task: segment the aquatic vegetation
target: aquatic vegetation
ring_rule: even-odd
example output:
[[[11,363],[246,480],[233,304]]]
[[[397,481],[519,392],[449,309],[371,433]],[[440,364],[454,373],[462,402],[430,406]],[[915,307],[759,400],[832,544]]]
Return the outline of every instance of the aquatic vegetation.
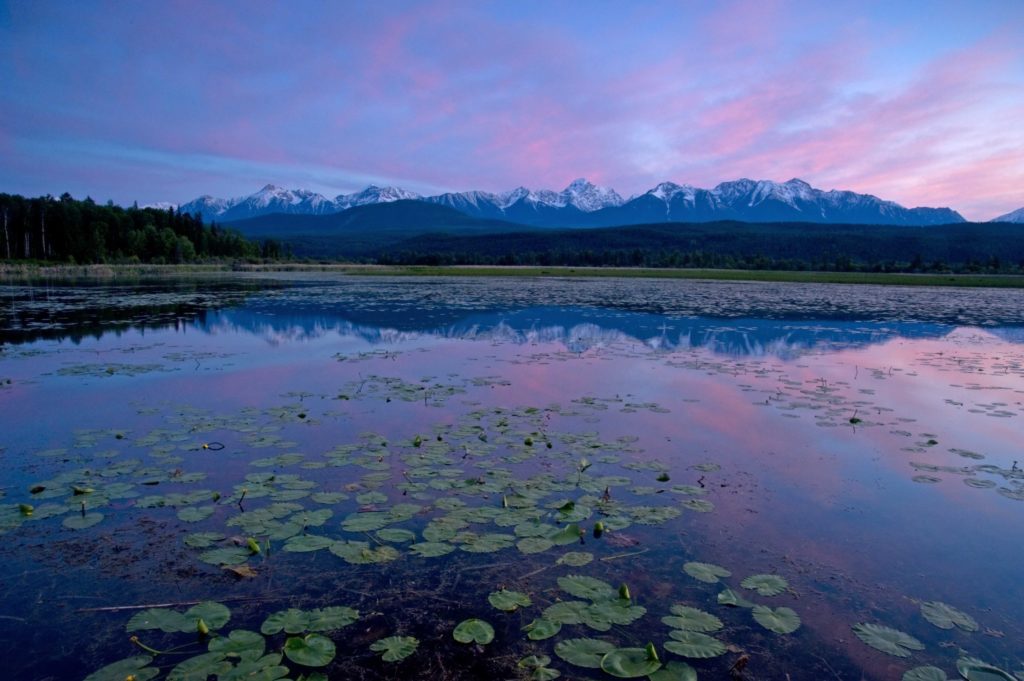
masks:
[[[726,652],[726,646],[720,641],[706,634],[692,631],[673,629],[670,633],[671,640],[664,642],[663,647],[667,650],[681,656],[693,658],[710,658],[719,656]]]
[[[672,616],[662,617],[662,622],[673,628],[705,633],[720,630],[723,626],[722,620],[713,615],[693,607],[676,604],[671,606]]]
[[[933,666],[921,666],[909,670],[903,674],[901,681],[947,681],[948,677],[946,673],[941,669]]]
[[[413,654],[419,646],[419,639],[409,636],[391,636],[379,640],[370,645],[371,650],[382,653],[382,660],[386,662],[395,662],[403,660]]]
[[[1014,676],[1007,672],[999,668],[977,659],[968,657],[959,659],[956,664],[959,674],[968,681],[1016,681]]]
[[[463,621],[453,629],[453,638],[460,643],[475,643],[481,645],[485,645],[490,643],[494,640],[495,632],[492,626],[486,621],[475,618],[471,618]]]
[[[925,646],[915,638],[904,632],[880,625],[869,623],[859,623],[852,626],[854,632],[861,641],[878,650],[897,657],[909,657],[912,651],[924,650]]]
[[[647,648],[617,648],[610,651],[601,658],[601,669],[607,673],[618,678],[636,678],[650,675],[660,669],[662,665],[652,644],[648,644]]]
[[[129,677],[139,681],[149,681],[160,674],[160,669],[149,666],[154,659],[148,655],[139,655],[114,662],[88,675],[84,681],[124,681]]]
[[[696,562],[691,562],[684,563],[683,570],[690,576],[703,582],[710,583],[717,583],[721,578],[733,575],[729,570],[710,563]]]
[[[204,602],[191,607],[183,613],[165,608],[151,608],[137,613],[127,622],[126,631],[130,632],[157,629],[168,633],[181,632],[195,632],[199,621],[203,621],[208,628],[215,630],[224,627],[230,619],[230,610],[224,605],[214,602]]]
[[[519,592],[502,589],[492,593],[488,596],[488,600],[491,605],[497,609],[508,612],[512,612],[521,607],[529,607],[532,603],[531,599],[525,594]]]
[[[780,634],[790,634],[797,630],[802,623],[796,612],[789,608],[785,607],[772,608],[758,605],[752,609],[753,618],[762,626],[770,631]]]
[[[978,623],[969,615],[947,604],[937,601],[929,601],[921,604],[922,615],[931,623],[941,629],[951,629],[955,627],[968,632],[976,632],[979,628]]]
[[[674,660],[666,662],[662,668],[647,676],[652,681],[697,681],[698,676],[696,670],[685,662]]]
[[[326,666],[333,659],[336,653],[336,646],[330,639],[320,634],[312,633],[302,637],[294,636],[287,639],[283,648],[284,654],[292,661],[305,666],[312,667]]]
[[[605,641],[589,638],[575,638],[560,640],[555,646],[554,650],[557,656],[569,663],[581,667],[595,669],[601,668],[602,659],[608,653],[615,649],[615,646]]]
[[[786,580],[778,575],[761,574],[750,576],[741,581],[741,587],[754,590],[761,596],[773,596],[781,594],[788,588],[788,584]]]

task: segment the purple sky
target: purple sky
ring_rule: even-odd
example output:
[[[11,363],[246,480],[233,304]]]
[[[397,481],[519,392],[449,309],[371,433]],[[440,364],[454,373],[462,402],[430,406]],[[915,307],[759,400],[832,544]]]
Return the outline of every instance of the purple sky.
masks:
[[[798,176],[817,187],[867,192],[908,205],[952,206],[970,219],[986,220],[1024,204],[1024,1],[887,1],[587,2],[333,2],[120,2],[0,0],[0,191],[34,195],[66,192],[120,203],[188,200],[206,192],[221,197],[249,194],[267,182],[334,195],[385,182],[424,193],[473,189],[504,190],[519,186],[560,189],[580,175],[629,195],[666,180],[706,187],[741,177],[782,181]]]

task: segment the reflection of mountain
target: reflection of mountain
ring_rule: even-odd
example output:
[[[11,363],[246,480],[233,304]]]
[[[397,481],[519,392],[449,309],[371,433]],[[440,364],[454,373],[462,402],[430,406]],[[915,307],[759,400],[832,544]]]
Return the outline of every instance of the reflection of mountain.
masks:
[[[195,326],[215,333],[220,331],[252,333],[276,344],[311,340],[332,334],[361,340],[371,345],[388,345],[423,337],[445,338],[523,344],[557,344],[572,352],[583,352],[591,349],[631,343],[659,350],[705,348],[719,354],[738,356],[773,356],[790,359],[810,351],[826,351],[885,342],[894,338],[940,338],[957,327],[945,324],[918,322],[825,322],[749,319],[728,320],[701,318],[673,318],[659,315],[587,308],[528,308],[522,310],[471,314],[456,322],[437,325],[422,323],[414,329],[360,322],[358,313],[352,319],[342,315],[290,313],[280,312],[269,314],[243,309],[231,309],[209,314]]]

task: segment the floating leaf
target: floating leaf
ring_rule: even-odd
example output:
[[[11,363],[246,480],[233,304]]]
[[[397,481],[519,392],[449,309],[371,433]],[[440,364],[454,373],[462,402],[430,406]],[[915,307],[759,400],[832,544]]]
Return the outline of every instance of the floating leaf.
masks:
[[[707,583],[717,583],[720,578],[731,576],[731,572],[724,568],[714,564],[699,562],[688,562],[684,564],[683,569],[688,575],[700,581]]]
[[[788,588],[788,584],[786,580],[778,575],[764,574],[749,576],[740,583],[743,588],[755,590],[760,596],[774,596],[782,593]]]
[[[852,626],[854,633],[866,644],[878,650],[897,657],[909,657],[912,651],[924,650],[924,645],[915,638],[901,631],[880,625],[868,623],[860,623]]]
[[[310,621],[309,614],[301,610],[292,608],[284,611],[275,612],[268,616],[261,627],[261,632],[266,635],[271,635],[276,634],[282,631],[289,634],[295,634],[307,631],[309,626]]]
[[[594,557],[592,553],[586,552],[566,552],[555,562],[560,565],[567,565],[575,567],[579,567],[588,564],[593,561]]]
[[[204,552],[199,555],[199,560],[216,565],[237,565],[246,562],[252,555],[248,548],[236,546],[214,549]]]
[[[578,524],[569,524],[564,528],[548,536],[548,538],[553,544],[562,546],[580,543],[582,532]]]
[[[513,545],[515,540],[514,536],[494,533],[490,533],[476,537],[460,546],[461,550],[474,553],[487,553],[505,549]]]
[[[922,666],[906,671],[902,677],[902,681],[947,681],[947,675],[942,669],[932,666]]]
[[[610,651],[601,658],[601,669],[610,675],[620,678],[636,678],[646,676],[655,672],[662,666],[656,655],[651,653],[647,648],[620,648]]]
[[[258,658],[263,655],[266,643],[264,637],[256,632],[244,630],[234,630],[227,636],[219,636],[211,640],[208,648],[210,652],[217,652],[229,656],[241,656],[250,659]]]
[[[230,610],[222,604],[215,602],[206,601],[191,607],[183,615],[189,623],[188,628],[182,629],[185,632],[190,632],[195,630],[197,620],[202,619],[211,630],[219,629],[226,625],[230,618]]]
[[[86,529],[99,523],[104,519],[104,515],[97,512],[92,512],[84,514],[78,514],[66,517],[62,522],[63,526],[69,529],[77,530]]]
[[[419,642],[417,638],[409,636],[391,636],[377,641],[370,645],[370,649],[376,652],[382,652],[382,661],[389,662],[397,662],[411,655],[418,648]]]
[[[159,669],[147,666],[154,659],[148,655],[141,655],[128,658],[109,664],[87,676],[84,681],[125,681],[126,678],[131,677],[138,681],[148,681],[161,673]]]
[[[969,615],[945,603],[937,601],[921,603],[921,611],[924,617],[932,624],[942,629],[948,630],[956,627],[968,632],[976,632],[979,627],[978,623]]]
[[[782,634],[788,634],[794,632],[800,627],[801,621],[796,612],[791,609],[786,607],[772,608],[758,605],[753,608],[753,618],[763,627],[775,633]]]
[[[717,595],[717,600],[719,604],[734,607],[753,608],[756,604],[743,598],[743,597],[730,589],[727,588]]]
[[[225,654],[218,652],[209,652],[186,660],[180,663],[171,670],[167,677],[167,681],[207,681],[208,677],[226,674],[232,667],[231,663],[225,660]]]
[[[562,629],[562,623],[543,618],[536,618],[522,629],[528,632],[527,635],[530,640],[542,640],[553,637]]]
[[[591,604],[581,601],[565,601],[555,603],[544,610],[543,615],[544,618],[562,624],[582,624],[585,613]]]
[[[493,641],[495,633],[493,627],[485,621],[476,618],[472,618],[464,621],[455,627],[453,634],[455,640],[462,643],[470,643],[474,642],[481,645],[486,645]]]
[[[182,509],[177,512],[177,517],[184,522],[198,522],[210,517],[216,509],[212,506],[205,506],[199,507],[191,506]]]
[[[163,608],[151,608],[136,613],[131,617],[126,625],[126,631],[131,632],[147,630],[158,630],[170,633],[189,631],[194,629],[195,623],[190,621],[180,612]]]
[[[561,672],[556,669],[545,667],[539,667],[534,669],[530,676],[530,681],[553,681],[561,676]]]
[[[1016,681],[1012,675],[1003,670],[976,659],[972,658],[961,658],[957,663],[957,669],[961,676],[968,681]]]
[[[208,548],[220,541],[224,540],[224,535],[219,533],[211,532],[192,533],[184,538],[184,543],[188,546],[194,548]]]
[[[560,588],[574,596],[594,601],[614,599],[617,593],[610,584],[601,580],[587,576],[577,575],[568,575],[557,579]]]
[[[217,677],[219,681],[276,681],[288,675],[289,669],[281,665],[282,655],[277,652],[260,657],[250,653],[244,653],[242,658],[235,667],[226,673]]]
[[[350,625],[358,620],[360,616],[358,610],[345,606],[331,606],[320,609],[315,609],[308,612],[308,625],[307,630],[313,632],[324,632],[336,630]]]
[[[303,637],[291,637],[286,640],[283,650],[286,656],[295,663],[311,667],[325,666],[334,658],[336,651],[335,644],[328,638],[320,634],[313,633]]]
[[[548,550],[554,546],[554,542],[545,537],[529,537],[519,540],[516,545],[518,549],[525,554],[530,554],[539,553]]]
[[[601,668],[601,661],[604,656],[615,648],[612,644],[601,640],[586,638],[576,638],[559,641],[555,646],[555,653],[562,659],[574,665],[587,668]]]
[[[726,652],[726,646],[719,640],[702,633],[680,630],[672,630],[669,635],[674,639],[664,643],[665,649],[681,656],[693,658],[709,658],[716,657]]]
[[[415,541],[416,537],[415,533],[409,530],[401,528],[385,528],[376,532],[376,535],[380,540],[395,543],[402,543]]]
[[[429,558],[442,556],[452,552],[457,548],[451,544],[440,542],[424,542],[413,544],[409,547],[412,552],[421,557]]]
[[[670,661],[663,667],[649,676],[649,681],[697,681],[697,673],[695,669],[684,662],[678,661]]]
[[[723,624],[720,619],[713,615],[696,608],[680,605],[672,605],[671,610],[673,616],[662,617],[662,622],[673,628],[699,632],[709,632],[716,631],[722,628]]]
[[[532,603],[531,599],[525,594],[519,592],[502,589],[492,593],[488,596],[488,600],[491,605],[499,610],[510,612],[514,611],[521,607],[529,607]]]
[[[325,536],[317,535],[298,535],[290,538],[283,544],[283,550],[290,552],[311,552],[320,550],[331,547],[335,542],[335,540]]]

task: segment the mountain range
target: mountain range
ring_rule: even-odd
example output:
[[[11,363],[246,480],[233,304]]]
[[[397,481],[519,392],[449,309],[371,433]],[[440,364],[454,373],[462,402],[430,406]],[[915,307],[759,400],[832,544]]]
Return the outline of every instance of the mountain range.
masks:
[[[614,189],[600,187],[582,178],[574,181],[560,192],[521,187],[505,192],[466,191],[425,197],[401,188],[370,186],[360,192],[337,195],[333,200],[312,191],[284,189],[269,184],[250,196],[228,199],[202,196],[178,207],[183,212],[202,215],[205,221],[233,222],[274,214],[303,215],[330,215],[362,206],[404,201],[444,206],[474,218],[539,227],[596,227],[673,222],[708,222],[726,220],[757,222],[804,222],[838,224],[931,225],[966,222],[960,214],[949,208],[908,208],[874,196],[846,191],[822,191],[797,178],[782,183],[744,179],[721,183],[709,190],[665,181],[646,192],[624,200]],[[1006,221],[1024,220],[1024,209],[998,219]]]

